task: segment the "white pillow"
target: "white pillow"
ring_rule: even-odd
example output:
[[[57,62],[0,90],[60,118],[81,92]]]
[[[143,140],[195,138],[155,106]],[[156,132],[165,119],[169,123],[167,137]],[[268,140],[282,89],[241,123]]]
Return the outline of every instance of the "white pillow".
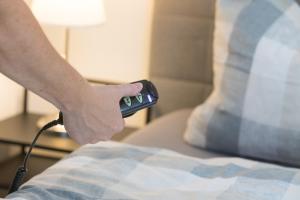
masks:
[[[196,108],[190,118],[184,138],[189,143],[196,146],[222,152],[290,164],[300,165],[300,29],[300,7],[296,0],[219,0],[216,4],[216,16],[214,50],[214,91],[205,103]]]

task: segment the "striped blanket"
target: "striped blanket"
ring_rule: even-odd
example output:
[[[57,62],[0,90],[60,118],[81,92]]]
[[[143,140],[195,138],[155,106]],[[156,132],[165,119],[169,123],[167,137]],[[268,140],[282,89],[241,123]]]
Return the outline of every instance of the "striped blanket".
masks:
[[[168,150],[145,148],[110,142],[93,145],[87,145],[76,151],[25,184],[16,192],[7,197],[7,199],[16,200],[49,199],[47,200],[72,199],[140,199],[163,200],[170,199],[174,200],[179,199],[191,199],[248,200],[275,200],[284,199],[289,200],[293,199],[300,200],[300,169],[288,168],[237,158],[217,158],[204,160],[185,156]]]

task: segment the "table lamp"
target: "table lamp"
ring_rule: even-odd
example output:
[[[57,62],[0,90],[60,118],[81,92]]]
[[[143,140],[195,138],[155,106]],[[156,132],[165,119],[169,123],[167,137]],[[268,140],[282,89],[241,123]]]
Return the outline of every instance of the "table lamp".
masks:
[[[59,26],[66,27],[65,36],[65,57],[67,61],[69,58],[69,44],[70,28],[93,26],[99,25],[105,22],[105,15],[104,8],[102,0],[33,0],[31,5],[33,13],[39,22],[43,24]]]
[[[32,0],[31,7],[32,11],[34,15],[41,24],[60,26],[66,28],[65,33],[65,41],[64,56],[67,61],[69,60],[69,55],[70,29],[73,28],[93,26],[99,25],[105,22],[105,15],[104,8],[102,0]],[[50,115],[41,118],[37,123],[38,127],[42,127],[42,126],[57,117],[54,115]],[[65,131],[63,126],[59,127],[59,126],[51,130],[53,131],[63,133]]]

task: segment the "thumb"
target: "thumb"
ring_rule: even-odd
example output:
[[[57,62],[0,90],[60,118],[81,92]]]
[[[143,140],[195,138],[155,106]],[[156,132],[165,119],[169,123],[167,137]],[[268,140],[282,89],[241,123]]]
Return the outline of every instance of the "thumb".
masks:
[[[143,84],[141,83],[135,83],[133,84],[126,84],[120,85],[119,84],[118,89],[120,96],[120,98],[127,96],[134,96],[138,95],[138,93],[142,90],[143,86]]]

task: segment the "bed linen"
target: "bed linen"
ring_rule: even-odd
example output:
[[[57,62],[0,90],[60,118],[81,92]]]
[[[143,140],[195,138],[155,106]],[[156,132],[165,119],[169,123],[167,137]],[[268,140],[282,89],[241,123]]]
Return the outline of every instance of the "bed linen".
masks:
[[[253,199],[258,200],[285,200],[300,199],[300,169],[290,168],[238,158],[223,158],[201,159],[187,156],[171,151],[163,149],[139,147],[130,145],[112,142],[106,142],[93,145],[87,145],[67,156],[62,160],[25,184],[16,192],[6,197],[6,199],[17,200],[25,200],[46,199],[50,200],[71,199],[140,199],[165,199],[206,199],[230,200],[234,199],[245,200]]]

